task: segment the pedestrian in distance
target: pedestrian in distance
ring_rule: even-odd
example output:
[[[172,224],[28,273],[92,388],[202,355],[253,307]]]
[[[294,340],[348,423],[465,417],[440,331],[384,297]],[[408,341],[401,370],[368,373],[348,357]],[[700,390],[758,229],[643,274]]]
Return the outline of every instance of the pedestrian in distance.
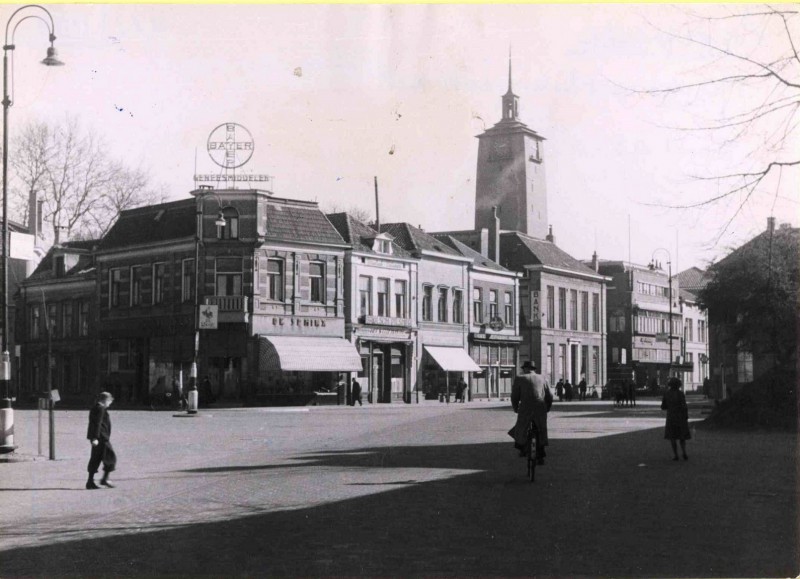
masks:
[[[630,405],[636,407],[636,386],[635,382],[631,380],[628,385],[628,396]]]
[[[512,387],[511,400],[513,409],[517,416],[515,426],[507,433],[514,438],[515,447],[519,452],[521,456],[525,456],[525,447],[527,440],[528,426],[533,420],[538,431],[536,442],[536,456],[538,464],[544,464],[545,451],[544,447],[548,445],[547,420],[547,413],[553,404],[553,397],[546,380],[539,374],[535,372],[536,367],[531,361],[525,361],[522,365],[522,373],[515,378]]]
[[[178,375],[176,374],[173,379],[172,384],[172,389],[174,404],[177,405],[179,410],[183,410],[185,401],[182,386]]]
[[[580,400],[585,401],[586,399],[587,385],[586,380],[582,378],[580,382],[579,383],[579,392]]]
[[[559,401],[562,402],[564,397],[564,383],[563,379],[559,379],[556,385],[556,394],[558,398]]]
[[[362,399],[362,390],[360,385],[356,378],[352,378],[351,388],[352,404],[350,405],[355,406],[356,402],[361,406],[363,406]]]
[[[662,400],[661,409],[667,411],[664,438],[669,440],[672,448],[674,461],[678,461],[677,442],[679,442],[684,460],[688,460],[688,456],[686,452],[685,441],[691,439],[691,434],[688,424],[688,408],[684,394],[681,390],[681,380],[675,377],[671,377],[668,382],[668,389]]]
[[[614,383],[614,402],[615,406],[622,406],[624,398],[623,389],[624,389],[623,385],[619,383]]]
[[[467,386],[462,377],[460,377],[456,385],[456,396],[455,401],[462,403],[464,402],[464,393]]]
[[[573,388],[569,380],[566,380],[564,384],[565,398],[567,402],[568,402],[572,401],[573,397]]]
[[[85,486],[89,490],[94,490],[100,487],[95,483],[94,478],[102,462],[104,472],[99,484],[114,489],[114,484],[109,480],[109,476],[116,468],[117,457],[110,441],[111,431],[111,422],[108,410],[113,401],[113,396],[108,392],[101,392],[98,396],[95,404],[89,412],[89,423],[87,431],[87,438],[92,445],[90,459],[88,465],[88,479]]]

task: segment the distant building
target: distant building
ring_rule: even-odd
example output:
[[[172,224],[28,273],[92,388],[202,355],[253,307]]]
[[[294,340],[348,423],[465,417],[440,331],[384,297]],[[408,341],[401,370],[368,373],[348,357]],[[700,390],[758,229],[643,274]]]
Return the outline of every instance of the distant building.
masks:
[[[696,294],[682,288],[679,291],[679,297],[683,329],[683,335],[681,356],[686,365],[691,365],[693,370],[683,372],[682,381],[686,390],[701,390],[706,379],[709,375],[708,325],[706,311],[700,307]]]

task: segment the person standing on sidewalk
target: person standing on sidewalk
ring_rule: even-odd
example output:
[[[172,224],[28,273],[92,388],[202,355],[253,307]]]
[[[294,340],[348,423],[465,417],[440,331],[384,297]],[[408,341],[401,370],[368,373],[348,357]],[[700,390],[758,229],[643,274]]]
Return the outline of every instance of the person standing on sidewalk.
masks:
[[[670,440],[675,462],[679,460],[676,441],[679,441],[682,452],[683,459],[688,461],[688,456],[686,452],[685,441],[691,439],[691,434],[688,424],[688,407],[686,401],[685,396],[681,390],[681,380],[675,377],[671,377],[668,382],[669,387],[662,400],[661,409],[667,411],[664,438]]]
[[[100,488],[93,479],[102,462],[104,473],[99,484],[111,488],[115,488],[109,479],[109,474],[115,470],[117,460],[116,455],[110,441],[111,429],[111,422],[108,410],[113,401],[113,396],[108,392],[101,392],[98,396],[95,404],[90,411],[87,438],[92,445],[90,459],[88,465],[88,478],[85,489],[92,490]]]
[[[356,378],[352,378],[352,382],[351,391],[352,401],[351,405],[355,407],[356,401],[359,406],[363,406],[362,399],[362,390],[360,385]]]

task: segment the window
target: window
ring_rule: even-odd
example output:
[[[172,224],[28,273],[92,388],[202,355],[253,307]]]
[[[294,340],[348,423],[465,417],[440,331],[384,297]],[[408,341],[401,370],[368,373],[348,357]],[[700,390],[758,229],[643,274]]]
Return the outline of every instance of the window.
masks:
[[[599,346],[592,346],[592,376],[593,384],[597,385],[600,383],[599,366]]]
[[[34,305],[30,307],[30,320],[29,335],[31,339],[38,339],[40,334],[40,310],[39,305]]]
[[[561,379],[567,379],[566,356],[566,344],[560,344],[559,347],[559,361],[558,359],[559,377]]]
[[[599,301],[599,293],[592,293],[592,331],[597,332],[601,331],[600,324]]]
[[[570,290],[570,330],[578,330],[578,294],[577,290]]]
[[[752,352],[745,350],[740,347],[737,351],[737,381],[740,383],[753,382],[753,361]]]
[[[142,304],[142,290],[144,274],[144,268],[141,266],[135,266],[131,268],[131,277],[130,306],[137,306]]]
[[[453,289],[453,322],[459,324],[463,323],[463,291],[460,289]]]
[[[432,286],[427,285],[423,287],[422,312],[422,317],[423,321],[432,321]]]
[[[120,298],[122,283],[122,269],[111,269],[110,274],[109,303],[110,307],[120,307]]]
[[[556,382],[555,377],[555,368],[554,351],[555,345],[552,343],[547,343],[547,352],[546,371],[548,380],[551,385]]]
[[[359,315],[364,316],[372,315],[372,278],[368,276],[359,276]]]
[[[58,336],[57,317],[57,310],[58,312],[57,304],[49,304],[47,307],[47,331],[54,337]]]
[[[196,286],[195,263],[195,259],[185,259],[182,263],[182,302],[193,302],[195,299]],[[156,293],[158,292],[154,292],[154,300]]]
[[[437,318],[439,322],[448,322],[448,297],[449,289],[445,287],[438,288],[438,293]]]
[[[498,316],[498,294],[497,290],[489,290],[489,319],[490,321],[494,319]]]
[[[555,328],[555,290],[554,286],[547,286],[547,328]]]
[[[266,298],[272,300],[279,301],[283,301],[284,289],[284,264],[283,260],[277,259],[268,259],[267,264],[267,277]]]
[[[89,301],[81,301],[79,305],[79,311],[78,328],[80,336],[85,337],[89,335]]]
[[[394,280],[394,291],[395,303],[394,316],[398,318],[407,318],[406,303],[406,280]]]
[[[383,278],[378,278],[377,283],[377,315],[385,317],[390,315],[389,308],[389,279]]]
[[[72,336],[73,324],[73,315],[74,305],[72,301],[63,302],[62,309],[62,337],[68,338]]]
[[[581,292],[581,331],[589,331],[589,296],[588,292],[583,291],[585,292]]]
[[[237,296],[242,295],[242,258],[216,258],[216,296]]]
[[[692,319],[686,319],[684,323],[684,340],[689,342],[693,342],[694,340],[693,330],[694,324]]]
[[[153,288],[152,301],[153,304],[160,304],[164,302],[165,284],[165,271],[166,265],[163,263],[154,263],[152,269]]]
[[[325,268],[323,263],[315,262],[309,264],[310,302],[319,303],[325,303]]]
[[[566,289],[564,288],[559,288],[559,329],[566,329],[567,325],[566,312],[567,312]]]
[[[698,341],[705,343],[706,341],[706,324],[705,320],[698,320]]]
[[[504,321],[506,326],[513,327],[513,296],[512,292],[504,292]]]
[[[473,313],[474,323],[479,324],[483,324],[483,309],[482,292],[481,288],[473,288]]]
[[[217,239],[238,239],[239,235],[238,226],[238,212],[232,207],[226,207],[221,212],[225,222],[225,226],[221,227],[217,226]]]

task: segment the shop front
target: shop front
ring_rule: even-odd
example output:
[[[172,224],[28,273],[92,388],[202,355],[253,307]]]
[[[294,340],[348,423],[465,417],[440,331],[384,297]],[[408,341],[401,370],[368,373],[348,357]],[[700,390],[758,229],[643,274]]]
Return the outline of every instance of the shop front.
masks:
[[[500,399],[510,397],[512,384],[516,373],[520,337],[518,341],[510,341],[504,336],[502,340],[494,339],[494,335],[471,335],[470,353],[472,360],[479,366],[479,370],[471,376],[470,385],[471,397],[479,399]]]
[[[357,343],[362,367],[356,376],[367,402],[372,403],[390,403],[394,401],[410,402],[411,368],[414,334],[412,329],[363,326],[354,329],[353,336]]]
[[[431,399],[447,397],[454,393],[459,379],[464,379],[464,372],[480,372],[480,368],[469,356],[462,347],[424,345],[421,367],[422,373],[422,389],[426,399]]]

